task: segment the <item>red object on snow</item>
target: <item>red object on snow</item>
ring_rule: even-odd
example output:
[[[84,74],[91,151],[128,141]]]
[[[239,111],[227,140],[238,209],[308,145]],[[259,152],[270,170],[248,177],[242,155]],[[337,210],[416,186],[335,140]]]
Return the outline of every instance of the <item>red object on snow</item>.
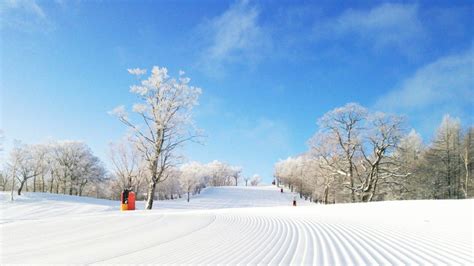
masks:
[[[125,189],[121,194],[121,210],[124,211],[131,210],[135,210],[135,194],[134,192],[127,189]]]
[[[135,193],[132,191],[130,191],[128,197],[128,210],[135,210]]]

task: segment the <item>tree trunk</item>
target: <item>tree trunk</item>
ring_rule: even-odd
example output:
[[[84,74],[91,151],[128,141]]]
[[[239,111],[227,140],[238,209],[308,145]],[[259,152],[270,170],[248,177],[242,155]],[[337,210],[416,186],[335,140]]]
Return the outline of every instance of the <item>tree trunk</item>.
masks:
[[[67,192],[66,194],[67,190],[67,184],[66,177],[64,177],[63,186],[64,186],[63,189],[63,194],[65,194],[66,196]]]
[[[352,158],[349,160],[351,161],[350,164],[349,172],[350,178],[351,194],[351,202],[354,203],[355,201],[355,197],[354,184],[353,171]]]
[[[464,149],[463,163],[463,164],[465,171],[465,179],[463,191],[464,192],[464,196],[467,200],[468,196],[468,183],[470,175],[469,170],[469,162],[470,160],[469,151],[471,140],[470,133],[467,134],[469,134]]]
[[[469,166],[467,161],[466,160],[465,167],[466,174],[465,174],[464,195],[467,200],[468,197],[468,188],[469,172]]]
[[[20,182],[20,186],[17,192],[18,195],[21,195],[21,192],[26,181],[24,181],[24,180]]]
[[[42,178],[41,182],[42,186],[42,190],[40,191],[45,192],[45,181],[44,174],[42,174]]]
[[[82,196],[82,195],[84,188],[88,182],[87,180],[84,180],[80,185],[78,193],[78,196]]]
[[[156,187],[156,183],[155,181],[151,181],[148,188],[147,195],[146,208],[147,210],[151,210],[153,206],[154,196]]]
[[[324,192],[324,204],[328,204],[328,196],[329,188],[330,187],[326,186]]]
[[[11,201],[15,200],[14,199],[14,194],[15,182],[16,178],[15,174],[16,176],[15,172],[12,177],[12,181],[11,194]]]

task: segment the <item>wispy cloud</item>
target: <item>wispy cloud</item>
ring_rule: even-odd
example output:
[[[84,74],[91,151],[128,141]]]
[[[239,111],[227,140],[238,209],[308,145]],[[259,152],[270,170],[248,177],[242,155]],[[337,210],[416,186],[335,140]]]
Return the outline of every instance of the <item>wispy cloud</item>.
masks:
[[[2,28],[5,27],[25,32],[31,32],[38,29],[45,30],[50,30],[53,26],[53,24],[42,7],[34,0],[7,0],[0,2],[0,25]]]
[[[222,14],[207,21],[199,27],[201,34],[204,38],[206,44],[201,55],[200,63],[211,70],[219,69],[223,65],[229,63],[241,63],[250,64],[258,62],[261,58],[263,53],[269,44],[269,36],[262,27],[259,22],[259,16],[260,12],[258,8],[249,4],[246,0],[237,2],[231,6]]]
[[[452,115],[459,116],[468,123],[472,123],[472,111],[474,107],[474,78],[473,74],[474,56],[474,48],[472,48],[460,53],[439,58],[433,62],[418,69],[414,74],[403,81],[400,86],[379,98],[374,106],[379,109],[407,114],[414,120],[418,122],[427,128],[438,122],[444,113],[451,113]]]
[[[317,39],[336,39],[350,37],[355,37],[357,40],[369,45],[374,49],[396,48],[405,54],[411,53],[417,40],[425,37],[425,32],[418,16],[418,5],[395,4],[385,3],[368,10],[363,10],[349,9],[345,11],[340,15],[315,24],[314,31]]]
[[[19,10],[23,10],[28,13],[38,17],[42,19],[46,18],[46,15],[41,7],[33,0],[8,0],[4,1],[1,7],[2,10],[13,9]]]
[[[431,106],[446,103],[474,103],[474,78],[473,74],[474,54],[474,48],[459,54],[442,57],[433,62],[418,69],[414,75],[405,80],[399,88],[392,91],[378,100],[377,104],[392,109],[420,109]]]

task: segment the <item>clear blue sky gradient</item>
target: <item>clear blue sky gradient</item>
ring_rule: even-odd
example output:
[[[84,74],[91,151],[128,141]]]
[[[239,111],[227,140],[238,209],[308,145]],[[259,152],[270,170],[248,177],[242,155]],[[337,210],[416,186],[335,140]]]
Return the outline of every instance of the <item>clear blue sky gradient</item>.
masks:
[[[473,124],[473,1],[417,1],[411,2],[353,1],[128,1],[7,1],[0,4],[0,45],[1,127],[5,133],[7,154],[15,138],[27,143],[43,142],[49,138],[85,141],[106,164],[108,143],[119,140],[125,133],[126,128],[106,112],[119,105],[131,106],[135,99],[128,88],[137,82],[125,69],[135,67],[151,69],[153,65],[166,66],[175,77],[181,69],[192,79],[191,83],[204,89],[199,105],[195,110],[195,122],[207,135],[204,145],[189,144],[183,152],[189,160],[207,162],[215,159],[242,166],[245,175],[260,174],[270,183],[275,161],[306,151],[306,141],[317,131],[316,120],[326,112],[349,102],[357,102],[369,108],[407,116],[407,129],[416,128],[428,142],[445,112],[460,117],[465,125]]]

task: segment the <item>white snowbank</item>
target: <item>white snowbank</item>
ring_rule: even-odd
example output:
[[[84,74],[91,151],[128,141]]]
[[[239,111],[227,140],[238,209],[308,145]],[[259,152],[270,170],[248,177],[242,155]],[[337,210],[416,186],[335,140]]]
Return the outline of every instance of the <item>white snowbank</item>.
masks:
[[[363,204],[316,205],[298,201],[298,207],[290,207],[293,196],[288,193],[281,194],[275,187],[226,187],[206,189],[189,203],[183,199],[156,203],[153,211],[118,212],[119,202],[44,194],[28,194],[12,204],[2,200],[1,213],[1,263],[92,263],[105,264],[126,263],[245,264],[347,265],[392,264],[473,264],[473,232],[472,228],[474,200],[442,201],[416,201],[382,202]]]

